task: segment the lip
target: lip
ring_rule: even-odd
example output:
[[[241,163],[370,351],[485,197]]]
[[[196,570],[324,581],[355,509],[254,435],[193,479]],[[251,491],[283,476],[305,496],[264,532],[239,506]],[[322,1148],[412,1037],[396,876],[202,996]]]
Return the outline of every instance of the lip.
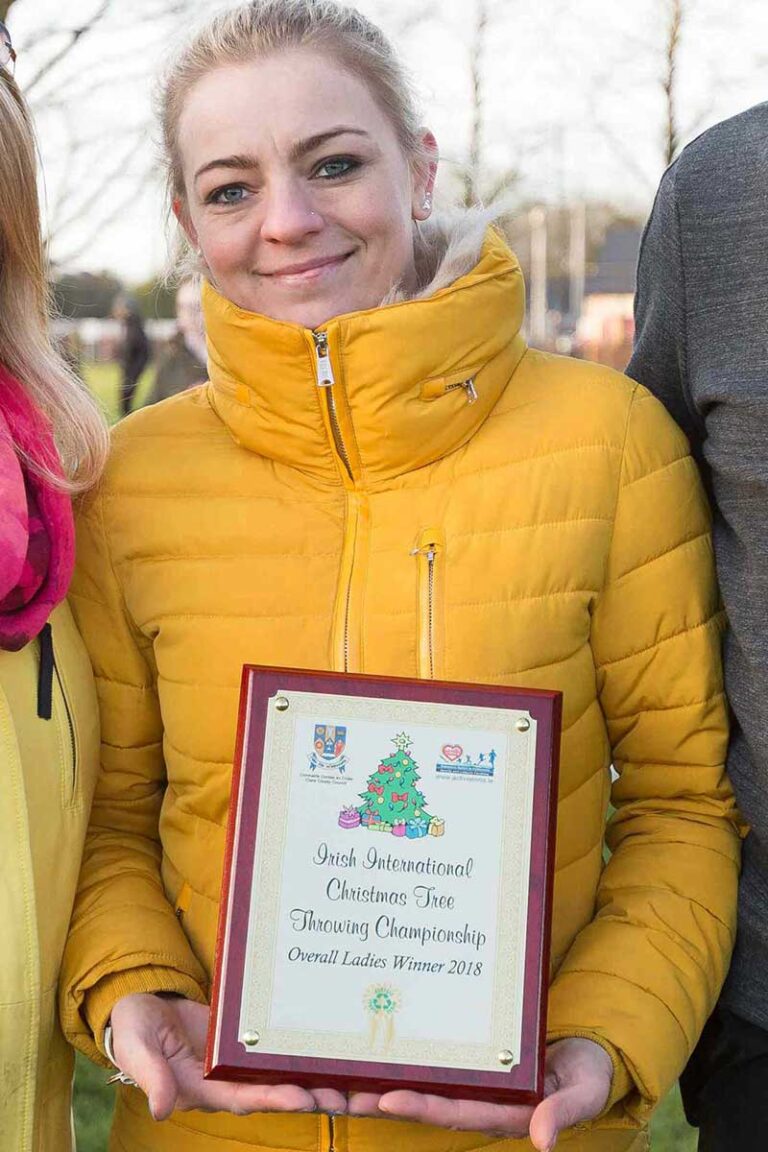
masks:
[[[264,277],[277,280],[309,280],[319,276],[325,271],[340,266],[351,256],[353,252],[347,252],[341,254],[290,265],[283,268],[261,273]]]

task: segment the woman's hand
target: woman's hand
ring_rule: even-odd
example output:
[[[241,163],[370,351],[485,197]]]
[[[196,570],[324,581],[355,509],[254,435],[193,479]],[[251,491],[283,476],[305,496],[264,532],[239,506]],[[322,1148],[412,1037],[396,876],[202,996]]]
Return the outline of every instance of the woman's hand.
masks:
[[[612,1062],[606,1051],[596,1043],[582,1038],[569,1038],[551,1045],[547,1050],[544,1100],[535,1108],[453,1099],[407,1091],[393,1091],[381,1096],[361,1093],[349,1097],[348,1114],[396,1118],[459,1130],[478,1131],[501,1137],[522,1137],[529,1135],[534,1147],[542,1152],[552,1149],[560,1132],[577,1123],[592,1119],[602,1111],[608,1100],[612,1078]]]
[[[111,1016],[113,1050],[119,1068],[134,1079],[147,1096],[150,1110],[155,1120],[166,1120],[174,1110],[225,1111],[240,1115],[256,1112],[285,1112],[346,1111],[346,1100],[342,1094],[330,1089],[306,1090],[292,1085],[251,1085],[203,1079],[203,1060],[210,1008],[182,998],[165,999],[151,994],[135,994],[121,998],[114,1006]]]

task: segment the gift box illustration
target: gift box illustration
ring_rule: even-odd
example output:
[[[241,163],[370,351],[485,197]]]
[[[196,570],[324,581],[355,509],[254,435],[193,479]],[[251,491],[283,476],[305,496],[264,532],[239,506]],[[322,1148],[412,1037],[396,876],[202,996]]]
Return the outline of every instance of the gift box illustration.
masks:
[[[338,819],[338,823],[340,827],[348,829],[359,827],[361,822],[361,817],[359,811],[353,806],[346,806],[341,809]]]
[[[428,832],[428,821],[423,817],[417,817],[407,822],[406,827],[406,837],[410,839],[415,839],[427,836]]]
[[[396,821],[392,826],[392,834],[399,837],[405,837],[406,833],[406,825],[405,821]]]
[[[429,834],[436,837],[443,836],[445,832],[445,820],[435,817],[433,817],[429,825]]]

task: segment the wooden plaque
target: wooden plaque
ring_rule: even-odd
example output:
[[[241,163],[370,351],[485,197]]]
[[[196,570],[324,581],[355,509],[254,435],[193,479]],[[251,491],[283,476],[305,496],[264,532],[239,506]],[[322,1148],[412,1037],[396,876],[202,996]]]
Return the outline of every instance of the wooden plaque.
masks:
[[[381,1092],[403,1087],[458,1097],[530,1103],[542,1096],[561,705],[557,692],[247,666],[244,672],[205,1075],[219,1078]]]

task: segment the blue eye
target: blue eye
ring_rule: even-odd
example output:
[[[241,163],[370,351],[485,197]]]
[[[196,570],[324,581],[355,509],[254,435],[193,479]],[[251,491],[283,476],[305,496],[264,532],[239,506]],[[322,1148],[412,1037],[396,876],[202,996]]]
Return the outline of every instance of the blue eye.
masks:
[[[316,175],[323,179],[333,180],[344,176],[360,167],[360,162],[351,158],[341,157],[336,157],[323,162],[316,171]]]
[[[241,203],[244,198],[245,190],[243,186],[238,184],[232,184],[218,189],[213,192],[208,199],[210,203],[225,205],[233,205]]]

